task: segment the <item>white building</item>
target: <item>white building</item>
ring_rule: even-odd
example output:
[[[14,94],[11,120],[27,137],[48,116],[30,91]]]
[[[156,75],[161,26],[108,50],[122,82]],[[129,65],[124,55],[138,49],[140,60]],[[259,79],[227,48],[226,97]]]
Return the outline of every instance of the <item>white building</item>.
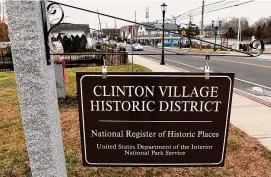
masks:
[[[157,30],[157,28],[162,29],[162,24],[158,24],[155,22],[150,22],[146,23],[141,23],[144,25],[140,25],[138,30],[138,34],[139,38],[141,36],[151,36],[159,34],[162,34],[162,30]],[[169,31],[173,31],[174,32],[175,30],[177,34],[178,27],[175,24],[171,23],[165,23],[165,30]],[[165,31],[165,34],[172,34],[170,33]],[[145,25],[147,26],[144,26]]]
[[[53,34],[53,37],[57,37],[59,33],[63,33],[67,34],[71,36],[72,35],[74,36],[79,35],[80,38],[82,34],[89,35],[90,33],[89,25],[87,24],[61,24],[59,25],[54,28],[53,29],[51,33]],[[53,25],[55,24],[51,24],[51,28]]]

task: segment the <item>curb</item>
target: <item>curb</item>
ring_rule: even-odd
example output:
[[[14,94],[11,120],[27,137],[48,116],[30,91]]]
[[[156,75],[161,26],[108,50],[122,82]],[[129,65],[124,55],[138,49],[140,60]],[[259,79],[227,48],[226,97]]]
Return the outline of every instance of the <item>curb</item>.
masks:
[[[259,103],[271,108],[271,102],[266,101],[256,96],[244,91],[234,88],[233,92],[238,95],[242,96],[251,100]],[[189,71],[179,68],[176,67],[171,65],[166,65],[169,67],[177,70],[181,72],[189,72]],[[149,60],[153,61],[157,63],[160,63],[156,60],[154,60],[149,58],[143,57],[144,58],[145,58]]]
[[[271,102],[266,101],[256,96],[241,90],[234,88],[234,93],[238,94],[239,95],[247,98],[251,100],[259,103],[271,108]]]

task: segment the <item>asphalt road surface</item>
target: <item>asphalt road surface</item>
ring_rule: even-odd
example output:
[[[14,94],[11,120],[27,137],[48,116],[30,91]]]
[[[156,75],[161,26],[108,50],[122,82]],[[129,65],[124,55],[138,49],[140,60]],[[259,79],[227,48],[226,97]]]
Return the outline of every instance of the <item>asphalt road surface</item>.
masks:
[[[217,56],[213,56],[209,62],[211,72],[231,72],[235,73],[235,88],[244,91],[267,101],[271,103],[271,57],[263,57],[266,59],[257,58],[229,57]],[[203,56],[174,55],[173,55],[165,56],[165,61],[166,65],[171,65],[192,72],[203,72],[204,68],[206,64],[205,57]],[[161,54],[161,50],[150,46],[145,46],[144,51],[138,51],[133,53],[145,54],[149,53],[156,54]],[[154,60],[161,61],[161,55],[148,55],[141,57],[149,58]],[[127,46],[128,52],[132,53],[129,46]],[[179,51],[174,49],[169,49],[172,51]],[[170,53],[169,51],[165,53]]]

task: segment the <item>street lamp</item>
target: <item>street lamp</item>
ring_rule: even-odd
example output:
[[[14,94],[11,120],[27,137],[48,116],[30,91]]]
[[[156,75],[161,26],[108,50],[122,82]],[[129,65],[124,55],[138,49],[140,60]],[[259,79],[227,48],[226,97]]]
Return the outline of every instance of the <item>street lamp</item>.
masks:
[[[215,21],[213,19],[212,24],[212,28],[215,29],[215,38],[214,51],[216,51],[216,39],[218,30],[220,29],[222,25],[222,21],[220,20],[218,25],[216,26],[214,25]]]
[[[161,57],[161,63],[159,64],[164,65],[165,65],[164,56],[164,41],[165,27],[165,23],[164,25],[165,21],[165,14],[167,7],[167,6],[164,2],[161,6],[162,13],[163,17],[163,22],[162,29],[163,27],[162,42],[162,57],[161,55],[162,59]]]

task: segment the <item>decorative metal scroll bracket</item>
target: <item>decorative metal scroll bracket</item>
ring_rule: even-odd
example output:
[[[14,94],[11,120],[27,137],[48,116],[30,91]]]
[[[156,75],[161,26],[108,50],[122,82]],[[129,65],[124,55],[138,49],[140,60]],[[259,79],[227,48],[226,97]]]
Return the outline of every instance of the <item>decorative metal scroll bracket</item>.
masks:
[[[47,14],[46,5],[45,1],[41,1],[41,5],[42,17],[43,28],[44,36],[45,47],[46,57],[46,61],[48,66],[51,65],[52,61],[51,60],[50,53],[49,40],[48,27]]]
[[[41,3],[43,15],[42,14],[43,20],[44,34],[45,40],[46,54],[47,64],[50,65],[51,63],[50,56],[50,52],[51,50],[53,54],[57,53],[50,48],[49,40],[49,36],[53,29],[58,26],[65,23],[60,23],[63,21],[64,17],[64,12],[62,6],[71,8],[90,13],[101,15],[107,17],[116,19],[127,22],[152,28],[158,30],[162,30],[162,29],[158,27],[154,27],[150,25],[143,24],[129,20],[118,17],[105,14],[77,7],[62,3],[49,0],[48,3],[49,3],[47,7],[46,8],[46,3],[42,0]],[[219,45],[215,43],[210,42],[197,37],[189,36],[180,34],[175,31],[167,30],[164,31],[172,34],[176,34],[180,35],[180,38],[186,38],[185,45],[188,41],[190,43],[190,47],[188,51],[182,52],[183,53],[169,51],[170,53],[174,53],[174,55],[190,55],[194,56],[197,55],[202,56],[205,54],[198,54],[194,53],[190,54],[189,53],[192,47],[192,39],[195,40],[203,42],[208,44],[215,45],[222,48],[231,50],[231,51],[239,53],[239,56],[238,54],[218,54],[210,53],[209,56],[217,56],[238,57],[257,57],[261,55],[264,51],[265,49],[264,44],[262,40],[255,40],[250,43],[250,48],[252,49],[259,50],[258,53],[251,53],[230,48],[227,46]],[[58,9],[59,11],[60,9],[61,17],[54,20],[60,19],[52,26],[51,25],[49,30],[48,31],[47,18],[47,13],[51,15],[55,15]],[[134,54],[137,55],[141,55],[139,54]],[[164,54],[167,55],[169,54]]]

